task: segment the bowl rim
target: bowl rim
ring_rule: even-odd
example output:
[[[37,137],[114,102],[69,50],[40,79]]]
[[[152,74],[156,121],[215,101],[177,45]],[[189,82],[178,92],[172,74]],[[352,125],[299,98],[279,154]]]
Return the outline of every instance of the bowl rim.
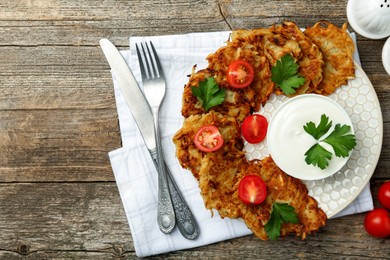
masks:
[[[382,62],[385,69],[388,74],[390,75],[390,36],[386,41],[383,47],[382,52]]]
[[[275,112],[272,116],[269,122],[268,129],[269,136],[267,136],[267,140],[268,148],[270,155],[278,166],[281,169],[287,174],[293,177],[303,180],[318,180],[327,178],[335,174],[341,170],[346,164],[351,156],[352,152],[350,150],[349,156],[344,158],[340,159],[340,163],[336,166],[334,171],[330,171],[329,168],[322,170],[317,167],[312,165],[308,165],[308,167],[313,167],[313,171],[317,171],[317,174],[308,176],[304,174],[300,174],[299,172],[293,172],[285,167],[283,163],[281,158],[277,156],[276,152],[273,146],[273,140],[272,138],[274,133],[271,132],[276,118],[285,110],[285,107],[291,105],[291,103],[296,102],[302,99],[319,99],[324,100],[331,105],[336,107],[343,115],[348,122],[344,123],[351,127],[351,133],[355,135],[354,127],[352,121],[350,117],[344,108],[334,100],[326,96],[318,94],[308,93],[310,94],[301,94],[293,97],[288,100],[281,105]]]

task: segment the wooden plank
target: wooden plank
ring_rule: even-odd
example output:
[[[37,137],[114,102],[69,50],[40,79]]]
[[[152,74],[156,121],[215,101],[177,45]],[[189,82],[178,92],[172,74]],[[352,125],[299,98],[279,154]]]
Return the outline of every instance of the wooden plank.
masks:
[[[77,46],[96,45],[100,37],[111,37],[117,45],[127,45],[127,36],[132,35],[154,35],[206,31],[214,31],[234,29],[264,27],[287,20],[295,21],[299,26],[306,27],[311,25],[320,20],[326,19],[338,25],[346,23],[345,1],[324,1],[311,5],[303,5],[300,1],[280,2],[267,1],[260,4],[255,1],[204,1],[169,3],[162,1],[153,1],[153,3],[142,1],[128,1],[112,6],[110,2],[105,3],[90,1],[85,1],[73,9],[68,7],[66,2],[51,7],[43,1],[35,1],[30,3],[0,6],[0,19],[4,25],[0,29],[0,46],[6,43],[19,46],[60,45],[73,45]],[[332,6],[332,12],[323,12],[328,6]],[[35,32],[26,37],[25,31],[33,31]],[[196,15],[193,15],[193,10],[197,10]]]
[[[107,154],[105,158],[98,158],[104,163],[102,166],[92,165],[54,165],[42,166],[37,163],[31,163],[31,165],[23,166],[5,166],[0,167],[0,183],[19,183],[49,182],[92,182],[99,181],[104,182],[111,181],[115,181],[111,166]]]
[[[80,81],[70,75],[65,76],[51,75],[41,80],[42,76],[36,75],[28,78],[22,77],[13,77],[12,81],[8,81],[7,87],[0,87],[0,111],[17,110],[33,110],[78,109],[82,110],[89,109],[106,110],[116,118],[116,109],[113,85],[111,75],[107,70],[101,74],[109,74],[110,78],[98,80],[91,77],[80,78]],[[0,76],[0,81],[6,77]]]
[[[58,258],[67,256],[88,256],[87,258],[97,257],[104,254],[105,258],[120,254],[121,247],[135,255],[131,237],[120,199],[118,195],[118,191],[115,183],[44,183],[28,184],[21,183],[17,184],[0,184],[0,221],[1,225],[0,256],[15,258],[31,255],[32,259],[46,258],[52,256]]]
[[[112,150],[121,147],[116,109],[97,109],[93,110],[83,109],[57,109],[27,110],[21,109],[0,111],[0,148],[2,152],[0,156],[0,172],[5,173],[0,175],[0,181],[80,181],[103,180],[113,180],[107,153]]]
[[[47,258],[57,259],[62,257],[90,259],[94,257],[98,259],[121,257],[128,259],[134,258],[134,250],[130,233],[115,183],[101,183],[68,183],[0,184],[0,223],[7,224],[1,226],[0,257],[11,257],[8,259],[18,259],[17,257],[27,256],[32,259]],[[258,258],[267,258],[271,255],[276,258],[282,258],[287,255],[294,258],[325,258],[331,256],[337,258],[357,258],[361,257],[384,258],[390,256],[390,240],[372,239],[365,231],[363,227],[364,213],[351,216],[329,220],[325,228],[304,240],[292,236],[273,242],[260,240],[252,236],[235,239],[207,246],[165,255],[166,258],[201,258],[226,257],[237,258],[244,257],[249,259]],[[376,181],[372,190],[377,190],[382,182]]]
[[[84,1],[75,6],[72,1],[66,1],[49,4],[45,1],[30,1],[30,3],[14,4],[9,3],[0,7],[0,19],[5,27],[0,29],[0,46],[6,42],[15,45],[25,45],[29,46],[40,45],[96,45],[101,37],[110,37],[117,45],[128,45],[128,35],[146,35],[169,34],[180,31],[185,32],[199,31],[229,29],[221,16],[216,1],[182,1],[178,2],[154,1],[117,1],[113,2],[89,1]],[[24,31],[33,30],[37,33],[32,34],[27,39]],[[197,9],[197,15],[193,16],[193,9]],[[172,27],[173,22],[176,26]]]

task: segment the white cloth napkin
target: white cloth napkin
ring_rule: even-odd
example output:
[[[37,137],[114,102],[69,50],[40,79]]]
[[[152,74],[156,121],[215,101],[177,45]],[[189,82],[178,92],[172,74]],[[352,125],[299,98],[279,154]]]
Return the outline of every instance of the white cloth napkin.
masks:
[[[175,149],[172,138],[176,131],[181,128],[183,120],[181,113],[181,101],[183,88],[188,79],[186,75],[190,74],[193,65],[197,64],[199,69],[207,66],[205,57],[216,50],[227,41],[230,32],[198,33],[177,35],[146,37],[130,37],[130,51],[123,51],[122,54],[128,63],[140,86],[142,86],[140,72],[134,46],[136,42],[151,40],[158,51],[159,56],[167,81],[167,90],[165,100],[160,111],[160,120],[164,157],[177,184],[194,215],[200,228],[200,236],[195,240],[187,240],[182,236],[177,228],[169,235],[163,234],[159,229],[156,221],[157,209],[157,173],[148,151],[144,143],[125,100],[113,75],[114,87],[123,147],[109,153],[113,170],[131,232],[137,256],[141,257],[159,254],[172,251],[196,247],[246,235],[251,233],[244,223],[238,220],[221,219],[216,211],[213,217],[211,211],[205,209],[198,185],[191,173],[180,166],[175,156]],[[339,216],[372,210],[373,206],[369,185],[365,189],[351,205],[336,216]]]

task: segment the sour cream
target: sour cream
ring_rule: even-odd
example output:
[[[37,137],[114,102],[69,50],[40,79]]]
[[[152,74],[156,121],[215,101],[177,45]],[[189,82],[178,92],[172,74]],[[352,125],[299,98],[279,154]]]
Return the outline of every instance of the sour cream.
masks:
[[[329,162],[329,165],[323,170],[316,166],[308,165],[305,161],[305,155],[306,151],[318,142],[318,141],[304,130],[303,126],[311,121],[318,125],[323,114],[329,117],[329,121],[332,121],[332,126],[328,132],[320,139],[323,139],[332,132],[336,124],[349,125],[353,134],[353,126],[350,118],[344,109],[337,103],[328,97],[314,94],[304,94],[290,99],[280,106],[271,119],[268,127],[267,140],[269,151],[276,164],[286,173],[294,177],[305,180],[315,180],[325,178],[337,172],[345,165],[349,158],[336,157],[332,147],[326,143],[320,142],[323,147],[332,153],[332,158]]]

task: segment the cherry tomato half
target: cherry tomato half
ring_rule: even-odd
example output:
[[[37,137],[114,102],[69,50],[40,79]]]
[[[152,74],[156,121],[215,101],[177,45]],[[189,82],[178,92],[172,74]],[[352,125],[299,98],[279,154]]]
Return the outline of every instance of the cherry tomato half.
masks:
[[[385,238],[389,236],[390,236],[390,217],[389,213],[386,209],[382,208],[376,208],[368,213],[365,217],[364,222],[364,226],[368,234],[378,238]]]
[[[243,60],[236,60],[231,63],[228,67],[227,72],[227,79],[230,86],[236,88],[244,88],[248,86],[252,83],[254,76],[254,70],[251,64]]]
[[[202,151],[207,152],[212,152],[217,150],[223,146],[224,140],[217,127],[213,125],[207,125],[209,126],[204,126],[199,129],[195,135],[194,140],[195,145]]]
[[[388,181],[381,185],[380,189],[379,187],[378,195],[378,199],[381,204],[386,208],[390,210],[390,181]]]
[[[261,142],[265,137],[267,133],[268,124],[267,120],[264,116],[256,114],[255,115],[251,115],[246,117],[243,122],[241,129],[242,134],[246,141],[253,144]]]
[[[238,195],[241,200],[246,204],[250,204],[257,205],[261,203],[265,200],[267,192],[266,191],[266,185],[265,183],[259,176],[255,175],[247,175],[240,181],[238,189]]]

